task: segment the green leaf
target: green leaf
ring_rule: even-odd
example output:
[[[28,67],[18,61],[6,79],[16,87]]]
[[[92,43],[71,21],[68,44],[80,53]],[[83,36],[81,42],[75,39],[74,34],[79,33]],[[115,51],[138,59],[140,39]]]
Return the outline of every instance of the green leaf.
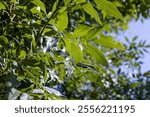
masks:
[[[61,81],[63,81],[65,77],[65,69],[59,69],[59,76]],[[62,64],[61,67],[62,68],[63,68]]]
[[[120,2],[116,1],[112,2],[116,7],[124,7]]]
[[[4,36],[0,36],[0,45],[1,45],[5,46],[8,42],[8,39]]]
[[[72,7],[72,11],[74,11],[82,9],[81,5],[80,4],[76,4],[76,5]]]
[[[90,15],[92,17],[100,24],[102,24],[99,18],[98,13],[93,7],[90,3],[86,3],[88,4],[84,4],[82,7],[86,13]]]
[[[93,46],[88,44],[87,46],[86,44],[87,49],[85,50],[91,55],[91,59],[92,58],[98,63],[96,64],[100,64],[106,67],[108,67],[109,66],[107,61],[102,51],[99,49]]]
[[[61,32],[67,28],[68,24],[68,16],[67,11],[62,12],[64,13],[59,14],[58,19],[56,26],[58,30],[58,32]]]
[[[16,3],[16,0],[11,0],[12,3]]]
[[[31,2],[37,6],[39,6],[42,11],[46,14],[46,9],[44,3],[40,0],[34,0]]]
[[[59,11],[60,14],[64,12],[65,11],[67,7],[65,6],[63,6]]]
[[[120,50],[125,50],[125,48],[122,44],[122,43],[117,41],[111,36],[104,36],[99,39],[95,41],[97,42],[96,43],[104,47],[109,48],[116,48]]]
[[[44,69],[43,70],[44,82],[45,84],[47,80],[47,68],[44,64],[43,67]]]
[[[33,7],[32,9],[29,10],[34,14],[39,14],[41,12],[35,7],[37,6]]]
[[[35,39],[33,37],[32,40],[32,44],[33,48],[35,48],[37,44]]]
[[[71,57],[75,62],[76,63],[78,63],[83,60],[83,54],[80,48],[78,43],[74,40],[66,39],[65,42],[67,51]]]
[[[42,59],[45,63],[47,66],[54,67],[53,61],[51,56],[47,51],[44,55],[44,57]]]
[[[115,5],[109,1],[105,0],[94,0],[98,8],[99,9],[100,9],[105,12],[109,15],[120,19],[123,20],[124,20],[124,19],[121,13],[120,13]]]
[[[0,11],[2,9],[6,9],[5,5],[1,2],[0,3]]]
[[[64,0],[65,6],[67,6],[71,1],[72,0]]]
[[[132,41],[136,41],[138,38],[138,36],[135,36],[132,40]]]
[[[49,28],[45,28],[43,32],[44,35],[47,36],[51,36],[51,35],[50,31],[53,30]]]
[[[20,56],[19,54],[18,58],[22,58],[21,59],[25,57],[26,55],[26,51],[22,50],[20,52]]]
[[[93,27],[83,24],[78,24],[75,30],[74,31],[73,36],[76,37],[80,37],[86,35],[92,28]]]
[[[40,77],[42,75],[34,66],[34,69],[30,70],[31,73],[35,76]]]
[[[76,0],[76,4],[86,3],[85,2],[87,1],[85,0]]]
[[[39,11],[36,6],[31,9],[29,10],[34,14],[38,14],[42,19],[43,16],[41,11],[40,13],[40,9]],[[37,22],[37,24],[38,24],[38,23]]]
[[[39,65],[39,61],[37,60],[36,60],[35,56],[34,58],[27,58],[23,63],[23,65],[28,66],[34,67],[38,65]]]
[[[98,27],[92,29],[91,28],[90,33],[87,33],[86,38],[87,40],[97,37],[95,36],[99,36],[98,35],[102,30],[102,28]]]
[[[105,25],[103,26],[105,27],[95,27],[89,31],[91,32],[89,33],[87,33],[86,36],[86,40],[88,40],[96,37],[101,33],[103,32],[101,31],[109,31],[110,30],[110,26],[111,25],[107,24]]]
[[[53,12],[57,9],[58,1],[59,0],[56,0],[52,8],[52,12]]]

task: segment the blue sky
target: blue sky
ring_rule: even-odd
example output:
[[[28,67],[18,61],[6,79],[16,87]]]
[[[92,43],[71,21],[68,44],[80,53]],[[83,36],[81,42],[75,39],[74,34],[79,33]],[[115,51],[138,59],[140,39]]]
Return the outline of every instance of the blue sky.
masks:
[[[138,36],[138,41],[141,40],[146,40],[148,45],[149,43],[150,45],[150,19],[146,19],[148,20],[144,20],[143,24],[140,20],[136,21],[133,21],[129,23],[129,29],[121,34],[122,35],[118,36],[119,40],[122,41],[121,39],[123,39],[126,35],[129,39],[133,39],[134,36]],[[149,70],[150,70],[150,48],[149,51],[148,49],[149,53],[146,53],[144,58],[143,59],[144,64],[142,66],[142,70],[143,72]]]

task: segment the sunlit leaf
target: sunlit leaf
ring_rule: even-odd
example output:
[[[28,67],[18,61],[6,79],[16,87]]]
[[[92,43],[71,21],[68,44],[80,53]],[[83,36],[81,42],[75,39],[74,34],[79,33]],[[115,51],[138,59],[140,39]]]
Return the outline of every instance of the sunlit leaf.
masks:
[[[35,7],[34,7],[31,9],[29,10],[34,14],[40,14],[40,11]]]
[[[64,13],[59,14],[58,19],[56,26],[58,30],[58,32],[61,32],[67,28],[68,24],[68,16],[67,11],[62,12]]]
[[[67,7],[65,6],[63,6],[59,11],[60,14],[64,12],[65,12],[65,11]]]
[[[35,39],[33,37],[32,39],[32,44],[33,48],[35,48],[37,44],[36,43]]]
[[[86,35],[88,32],[89,31],[93,28],[92,27],[87,25],[82,24],[78,24],[75,30],[74,31],[73,36],[76,37],[80,37]]]
[[[76,0],[76,3],[79,4],[86,2],[86,0]]]
[[[99,9],[100,9],[105,12],[107,12],[105,13],[109,15],[120,19],[123,20],[123,16],[122,15],[114,4],[109,1],[105,0],[94,0],[98,8]]]
[[[119,1],[115,1],[113,2],[112,3],[117,7],[124,7]]]
[[[42,11],[46,14],[46,9],[44,3],[40,0],[34,0],[31,2],[37,6],[39,6]]]
[[[91,55],[91,59],[92,57],[97,63],[107,67],[109,66],[106,58],[105,57],[103,52],[99,49],[89,44],[85,45],[87,46],[86,51]]]
[[[43,70],[44,82],[45,83],[46,83],[47,77],[47,67],[45,66],[43,66],[44,69]]]
[[[64,2],[66,6],[72,1],[70,0],[65,0]]]
[[[98,27],[91,29],[90,32],[91,33],[87,33],[86,38],[87,40],[97,37],[98,35],[102,30],[102,28]]]
[[[11,0],[12,3],[16,3],[16,0]]]
[[[72,58],[75,62],[76,63],[77,63],[83,60],[83,54],[80,48],[78,43],[76,41],[70,40],[66,40],[65,42],[67,51]]]
[[[57,8],[58,2],[58,1],[59,0],[56,0],[52,8],[53,13]]]
[[[0,11],[2,9],[6,9],[5,5],[1,2],[0,3]]]
[[[88,14],[93,18],[100,24],[101,24],[101,22],[99,18],[98,13],[93,7],[90,3],[86,3],[88,4],[84,4],[82,7],[87,14]]]
[[[18,57],[19,58],[24,58],[26,55],[26,51],[22,50],[21,49],[20,54]]]
[[[104,47],[109,48],[116,48],[120,50],[125,50],[125,48],[122,44],[121,42],[117,41],[111,36],[104,36],[100,38],[101,39],[96,40],[96,43]]]
[[[109,31],[110,30],[110,26],[111,25],[107,24],[102,27],[95,27],[89,31],[90,32],[86,34],[86,40],[88,40],[96,37],[102,33],[102,31]]]

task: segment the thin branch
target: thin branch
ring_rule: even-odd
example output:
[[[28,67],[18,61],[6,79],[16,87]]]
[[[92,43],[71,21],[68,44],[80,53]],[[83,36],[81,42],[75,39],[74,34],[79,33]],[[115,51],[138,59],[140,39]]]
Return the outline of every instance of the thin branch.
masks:
[[[58,11],[61,7],[59,7],[62,3],[62,2],[58,5],[58,9],[56,9],[47,21],[40,31],[38,32],[37,36],[36,40],[37,38],[37,44],[39,42],[40,38],[41,37],[44,30],[47,26],[52,18],[56,15],[57,15]]]

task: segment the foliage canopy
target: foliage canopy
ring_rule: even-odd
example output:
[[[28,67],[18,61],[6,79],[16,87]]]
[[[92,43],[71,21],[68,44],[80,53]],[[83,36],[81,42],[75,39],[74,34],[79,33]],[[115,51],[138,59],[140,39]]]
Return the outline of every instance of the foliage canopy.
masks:
[[[130,19],[128,13],[121,12],[124,8],[123,4],[117,1],[101,0],[26,0],[0,0],[0,51],[1,55],[0,62],[0,80],[1,93],[5,94],[6,86],[8,90],[6,97],[2,97],[2,99],[23,99],[62,99],[65,95],[68,98],[76,98],[73,96],[68,96],[70,93],[80,89],[88,78],[91,83],[96,83],[95,81],[102,78],[102,74],[108,75],[107,71],[115,74],[108,62],[109,58],[105,56],[105,51],[113,54],[110,56],[117,57],[114,50],[111,53],[110,49],[118,49],[120,53],[124,53],[125,47],[122,43],[116,40],[110,35],[105,36],[114,29],[118,30],[120,28],[125,27]],[[101,88],[104,84],[103,81],[98,81]],[[72,91],[71,86],[77,90]],[[117,27],[115,23],[119,24]],[[97,99],[97,95],[96,97],[92,99]],[[105,77],[109,79],[109,76]],[[76,84],[81,86],[75,86]]]

